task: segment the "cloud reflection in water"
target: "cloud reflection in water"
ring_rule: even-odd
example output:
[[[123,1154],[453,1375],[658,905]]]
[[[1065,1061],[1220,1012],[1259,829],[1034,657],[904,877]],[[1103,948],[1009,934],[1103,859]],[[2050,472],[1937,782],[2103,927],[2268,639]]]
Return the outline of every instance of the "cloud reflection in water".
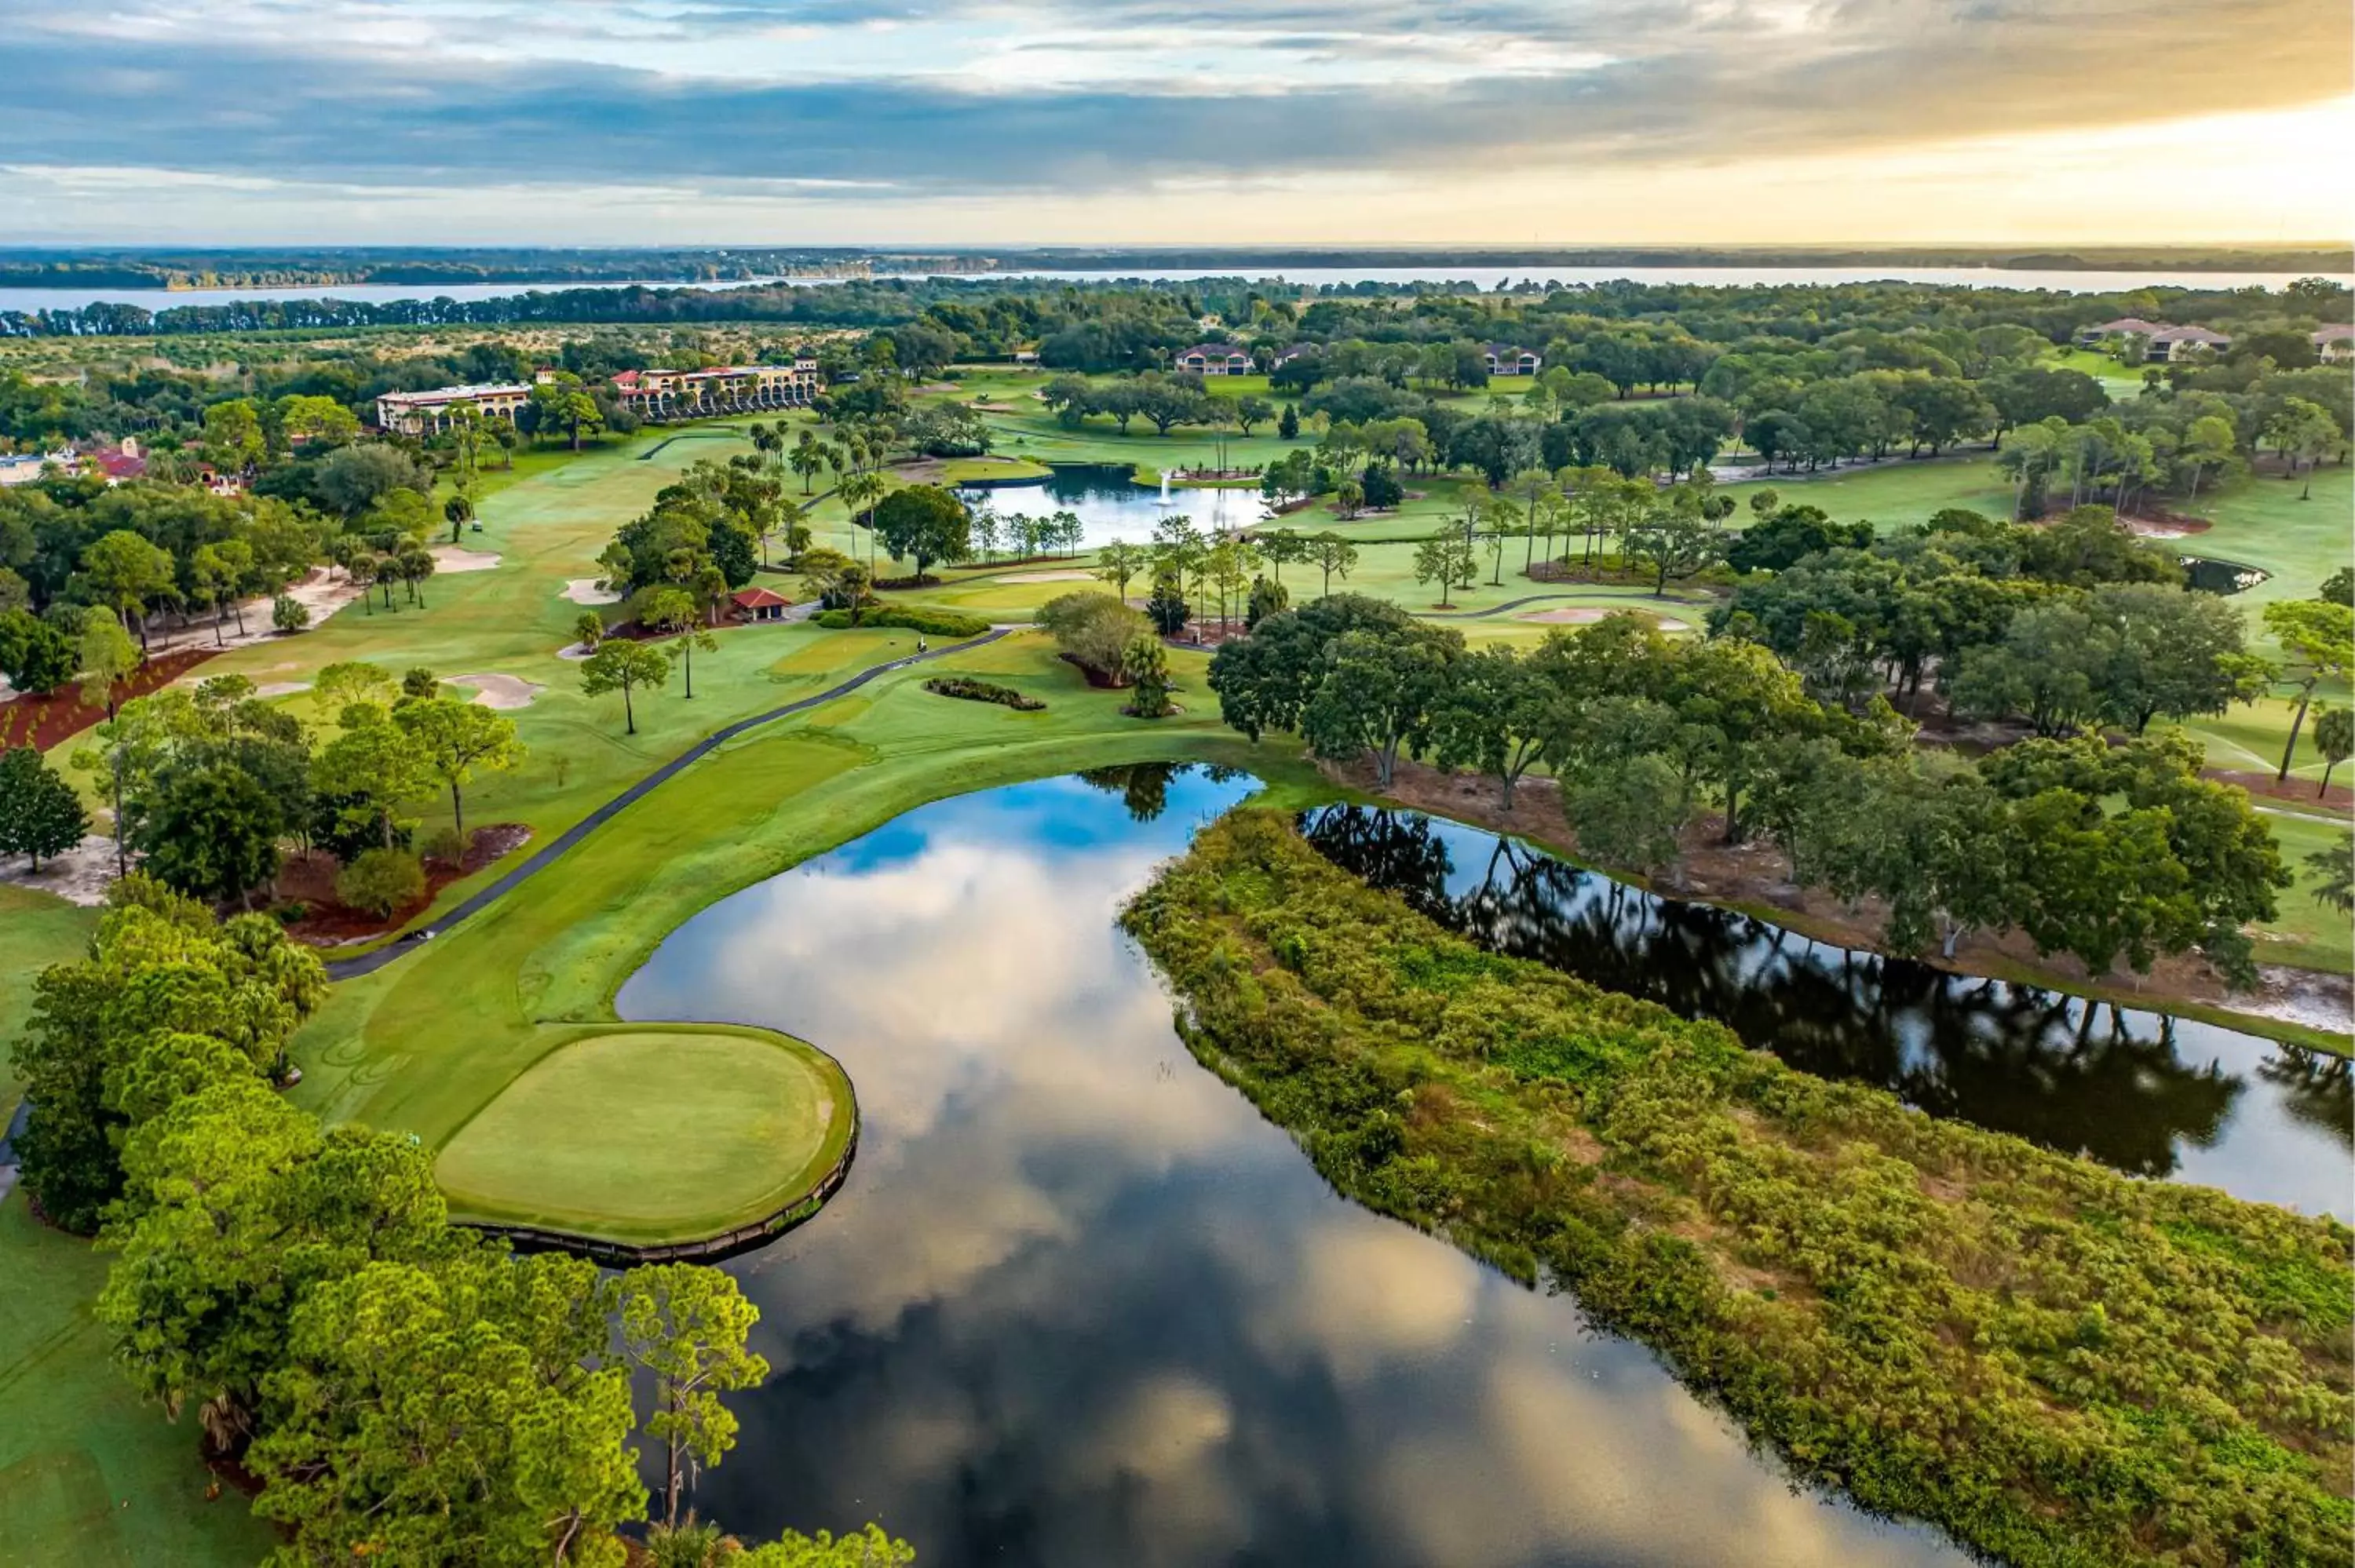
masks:
[[[1169,781],[1165,814],[1136,822],[1118,794],[1064,779],[941,802],[704,912],[672,937],[621,994],[623,1015],[756,1021],[809,1037],[844,1060],[867,1116],[851,1181],[815,1222],[733,1265],[764,1313],[757,1342],[777,1371],[764,1389],[737,1400],[743,1444],[700,1489],[705,1511],[748,1533],[881,1520],[919,1545],[925,1568],[996,1562],[1070,1565],[1283,1564],[1918,1563],[1963,1560],[1945,1541],[1792,1489],[1721,1417],[1678,1389],[1639,1347],[1588,1333],[1569,1300],[1529,1293],[1439,1242],[1334,1197],[1284,1134],[1187,1055],[1151,969],[1112,923],[1119,901],[1247,785],[1189,773]]]

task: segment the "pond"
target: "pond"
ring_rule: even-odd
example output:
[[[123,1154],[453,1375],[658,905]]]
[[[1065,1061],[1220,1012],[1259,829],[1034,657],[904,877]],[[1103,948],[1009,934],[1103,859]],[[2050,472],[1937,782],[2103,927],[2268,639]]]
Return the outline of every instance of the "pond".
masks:
[[[2242,563],[2196,556],[2179,556],[2179,563],[2185,570],[2187,583],[2190,588],[2224,596],[2240,593],[2268,580],[2270,574],[2263,569]]]
[[[1205,534],[1250,526],[1265,520],[1269,513],[1257,490],[1170,487],[1166,506],[1157,489],[1135,482],[1125,465],[1058,464],[1045,479],[964,487],[957,493],[971,504],[987,503],[1003,518],[1018,514],[1038,516],[1062,511],[1073,512],[1082,521],[1082,544],[1091,549],[1120,539],[1135,545],[1151,544],[1156,528],[1171,516],[1184,516]]]
[[[1940,1533],[1876,1520],[1788,1480],[1636,1345],[1589,1330],[1572,1300],[1528,1291],[1436,1240],[1336,1198],[1286,1135],[1193,1060],[1172,1029],[1170,997],[1114,923],[1118,906],[1203,822],[1246,794],[1248,779],[1150,767],[1008,788],[939,802],[710,907],[676,931],[619,993],[623,1017],[756,1022],[807,1037],[838,1056],[856,1081],[864,1121],[847,1187],[808,1224],[729,1265],[763,1313],[754,1341],[775,1371],[762,1389],[734,1397],[742,1443],[698,1488],[698,1506],[744,1533],[881,1520],[919,1545],[924,1568],[1011,1563],[1061,1568],[1255,1563],[1306,1568],[1510,1568],[1596,1564],[1956,1564],[1966,1560]]]
[[[2131,1174],[2210,1184],[2249,1199],[2348,1218],[2355,1204],[2355,1078],[2347,1061],[2224,1028],[1938,970],[1814,941],[1740,913],[1659,898],[1491,833],[1416,813],[1337,805],[1303,813],[1305,835],[1330,858],[1483,944],[1731,1027],[1745,1040],[1812,1074],[1878,1084],[1922,1108],[2086,1155]]]

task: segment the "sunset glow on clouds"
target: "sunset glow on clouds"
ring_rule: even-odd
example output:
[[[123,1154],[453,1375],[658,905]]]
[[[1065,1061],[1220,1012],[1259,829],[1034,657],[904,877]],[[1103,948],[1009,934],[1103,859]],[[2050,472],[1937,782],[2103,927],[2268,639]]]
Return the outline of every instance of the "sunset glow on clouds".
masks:
[[[108,7],[18,0],[0,128],[0,238],[615,242],[1003,243],[1200,241],[1666,242],[2344,240],[2355,187],[2349,9],[2338,0],[2232,0],[2190,8],[2156,0],[1484,0],[1444,9],[1391,0],[1058,4],[1050,0],[575,0],[572,5],[132,0]]]

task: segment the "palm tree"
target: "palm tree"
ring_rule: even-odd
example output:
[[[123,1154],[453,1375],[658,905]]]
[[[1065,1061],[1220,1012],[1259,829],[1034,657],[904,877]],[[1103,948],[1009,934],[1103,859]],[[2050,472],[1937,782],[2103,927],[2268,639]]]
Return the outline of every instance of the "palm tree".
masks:
[[[828,448],[817,440],[813,431],[805,428],[786,460],[787,465],[804,479],[805,495],[810,494],[815,473],[822,467],[827,466]]]

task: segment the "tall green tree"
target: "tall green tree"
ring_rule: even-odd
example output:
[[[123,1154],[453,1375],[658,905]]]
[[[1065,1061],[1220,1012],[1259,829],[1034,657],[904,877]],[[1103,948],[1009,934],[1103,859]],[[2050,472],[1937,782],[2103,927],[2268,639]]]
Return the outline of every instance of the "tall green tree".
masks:
[[[1508,814],[1513,810],[1515,789],[1525,773],[1544,759],[1553,732],[1553,711],[1561,696],[1544,656],[1525,657],[1508,646],[1491,646],[1468,653],[1452,663],[1447,687],[1434,722],[1435,752],[1440,765],[1453,768],[1469,767],[1498,779],[1501,807]]]
[[[666,678],[671,665],[661,652],[643,643],[622,640],[608,640],[581,664],[583,694],[592,697],[617,692],[624,697],[626,734],[634,734],[634,694],[642,689],[658,690]]]
[[[1337,574],[1346,582],[1358,563],[1359,556],[1355,546],[1337,533],[1327,530],[1309,538],[1308,558],[1317,565],[1322,574],[1321,595],[1330,596],[1332,579]]]
[[[1314,754],[1333,761],[1354,762],[1371,754],[1379,788],[1391,788],[1401,752],[1418,753],[1428,742],[1446,695],[1452,666],[1462,654],[1462,635],[1451,630],[1417,626],[1383,631],[1347,630],[1332,641],[1324,675],[1301,715],[1301,733]]]
[[[2326,599],[2276,601],[2264,607],[2263,620],[2290,658],[2286,676],[2296,694],[2297,705],[2276,779],[2286,782],[2293,762],[2297,740],[2317,686],[2325,679],[2344,679],[2355,665],[2355,609]]]
[[[25,745],[0,751],[0,856],[24,854],[37,872],[43,858],[61,854],[78,845],[89,830],[89,819],[73,787],[46,764],[37,749]]]
[[[448,788],[452,800],[454,829],[464,841],[462,787],[479,771],[504,772],[517,766],[526,754],[511,718],[478,704],[440,698],[403,704],[394,711],[394,721],[407,733],[428,770]]]
[[[2355,753],[2355,707],[2323,708],[2315,716],[2314,736],[2317,748],[2325,759],[2325,771],[2318,787],[2318,798],[2326,798],[2332,772]]]
[[[894,558],[913,557],[920,581],[932,562],[959,560],[971,553],[970,513],[954,493],[938,485],[914,484],[892,492],[872,509],[871,526]]]
[[[1436,584],[1441,593],[1439,607],[1445,609],[1451,604],[1450,594],[1453,588],[1472,586],[1477,571],[1473,547],[1465,537],[1449,532],[1425,540],[1416,546],[1412,563],[1414,580],[1419,584]]]
[[[147,873],[175,890],[212,901],[235,899],[250,908],[252,891],[272,882],[279,871],[281,841],[291,829],[282,800],[236,763],[224,759],[165,769],[142,816],[134,841]]]
[[[410,825],[401,820],[400,808],[429,789],[435,779],[412,734],[395,722],[390,712],[376,703],[361,701],[345,705],[338,732],[316,751],[311,765],[311,786],[323,802],[333,802],[338,827],[347,834],[374,834],[382,849],[392,849]]]
[[[471,1254],[429,1264],[381,1259],[311,1287],[292,1316],[284,1365],[269,1382],[282,1415],[252,1447],[251,1465],[266,1484],[255,1511],[288,1528],[304,1562],[469,1563],[513,1568],[621,1561],[614,1526],[644,1517],[646,1492],[634,1475],[628,1374],[621,1365],[585,1365],[570,1330],[574,1300],[600,1297],[592,1272],[552,1277],[538,1260]],[[560,1312],[552,1343],[542,1332],[549,1303]]]
[[[731,1277],[710,1268],[675,1264],[643,1266],[623,1275],[620,1289],[621,1340],[625,1359],[652,1379],[654,1409],[643,1429],[665,1446],[664,1523],[677,1526],[685,1489],[698,1468],[716,1466],[734,1443],[738,1423],[719,1396],[723,1392],[757,1386],[770,1372],[766,1359],[746,1349],[746,1340],[758,1314]]]

